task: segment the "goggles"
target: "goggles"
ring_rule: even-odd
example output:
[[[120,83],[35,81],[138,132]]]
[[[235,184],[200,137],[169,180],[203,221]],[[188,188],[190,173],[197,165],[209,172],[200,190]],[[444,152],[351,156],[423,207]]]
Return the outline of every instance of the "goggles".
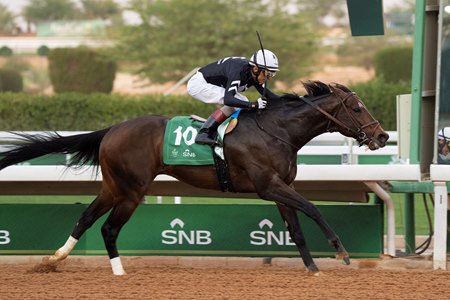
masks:
[[[271,77],[269,78],[275,77],[277,72],[276,71],[272,71],[265,69],[261,70],[265,73],[263,74],[267,77]]]

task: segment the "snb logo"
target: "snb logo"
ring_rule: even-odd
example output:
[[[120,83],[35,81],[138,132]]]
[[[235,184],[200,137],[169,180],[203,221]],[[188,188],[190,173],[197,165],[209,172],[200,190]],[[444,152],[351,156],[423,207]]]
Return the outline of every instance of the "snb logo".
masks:
[[[288,231],[280,231],[276,232],[271,230],[274,224],[268,219],[263,219],[258,225],[261,230],[255,231],[250,232],[250,243],[253,245],[274,245],[272,244],[281,245],[285,245],[294,246],[295,244],[291,241],[290,235]]]
[[[208,245],[212,243],[211,232],[206,230],[193,230],[187,231],[183,230],[185,225],[183,221],[177,218],[171,221],[170,226],[173,230],[166,230],[161,233],[162,239],[162,243],[171,245],[176,244],[182,245],[186,243],[192,245]],[[180,228],[177,231],[176,228]]]
[[[10,243],[11,242],[9,231],[5,230],[0,230],[0,245],[5,245]]]

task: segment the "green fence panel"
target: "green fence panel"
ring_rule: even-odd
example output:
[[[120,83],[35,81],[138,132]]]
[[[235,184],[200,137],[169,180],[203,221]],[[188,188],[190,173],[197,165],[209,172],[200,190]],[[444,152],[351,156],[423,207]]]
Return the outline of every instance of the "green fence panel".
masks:
[[[62,154],[49,154],[51,155],[46,155],[41,157],[29,160],[23,163],[20,164],[25,165],[66,165],[66,155]]]
[[[297,164],[341,164],[342,160],[341,155],[330,155],[324,156],[314,155],[310,155],[304,156],[300,155],[298,156],[297,157]]]
[[[363,156],[365,155],[362,155],[358,156],[358,164],[390,164],[388,163],[392,161],[392,156],[386,155],[371,155]]]
[[[298,256],[296,248],[292,242],[275,205],[189,205],[141,205],[130,220],[124,227],[117,242],[121,255],[190,255],[213,256],[279,256],[283,257]],[[0,204],[0,254],[50,254],[64,244],[80,215],[87,205],[79,204],[44,205],[40,204]],[[381,230],[383,224],[378,205],[320,205],[319,208],[331,226],[335,229],[352,257],[377,257],[382,253],[383,245]],[[334,256],[334,250],[328,243],[317,225],[303,214],[298,213],[312,255],[325,257]],[[106,215],[87,231],[75,248],[73,254],[86,254],[91,255],[106,254],[100,230]]]
[[[0,207],[0,254],[51,254],[63,244],[72,230],[82,212],[86,207],[86,205],[58,205],[44,204],[30,205],[2,204]],[[80,240],[80,245],[76,246],[84,248],[84,242]]]

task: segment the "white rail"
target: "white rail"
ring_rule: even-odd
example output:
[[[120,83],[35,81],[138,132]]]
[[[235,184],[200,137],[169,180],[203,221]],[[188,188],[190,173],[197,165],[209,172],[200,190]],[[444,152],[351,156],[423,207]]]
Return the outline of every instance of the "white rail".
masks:
[[[332,156],[341,156],[345,160],[347,164],[358,164],[358,156],[377,156],[375,155],[391,156],[395,160],[398,156],[398,148],[396,144],[397,140],[397,132],[391,131],[389,133],[390,137],[389,144],[383,148],[374,151],[368,150],[366,146],[359,147],[352,138],[345,137],[338,133],[325,133],[316,137],[305,146],[299,150],[298,155],[307,156],[315,155]],[[17,136],[10,132],[0,131],[0,151],[3,145],[18,143]],[[90,131],[57,131],[58,134],[65,136],[86,133]],[[25,131],[26,134],[45,134],[45,132],[39,131]]]
[[[447,270],[447,235],[449,230],[447,217],[449,206],[449,202],[447,182],[450,182],[450,165],[430,165],[430,178],[434,184],[434,243],[433,247],[434,251],[433,256],[433,263],[434,269],[440,269]]]

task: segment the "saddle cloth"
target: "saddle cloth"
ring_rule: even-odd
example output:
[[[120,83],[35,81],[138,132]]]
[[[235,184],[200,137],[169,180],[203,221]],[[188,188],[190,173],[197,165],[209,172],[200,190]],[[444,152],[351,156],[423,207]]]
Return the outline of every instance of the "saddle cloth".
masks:
[[[214,160],[210,145],[201,145],[195,143],[195,138],[199,130],[203,123],[188,116],[178,116],[171,119],[168,123],[165,130],[163,152],[163,162],[167,165],[214,165]],[[225,134],[229,134],[237,124],[238,113],[235,113],[231,116],[220,125],[218,129],[218,139],[220,143],[223,143]],[[217,146],[213,148],[217,155],[223,159],[224,159],[223,150],[222,146]]]

